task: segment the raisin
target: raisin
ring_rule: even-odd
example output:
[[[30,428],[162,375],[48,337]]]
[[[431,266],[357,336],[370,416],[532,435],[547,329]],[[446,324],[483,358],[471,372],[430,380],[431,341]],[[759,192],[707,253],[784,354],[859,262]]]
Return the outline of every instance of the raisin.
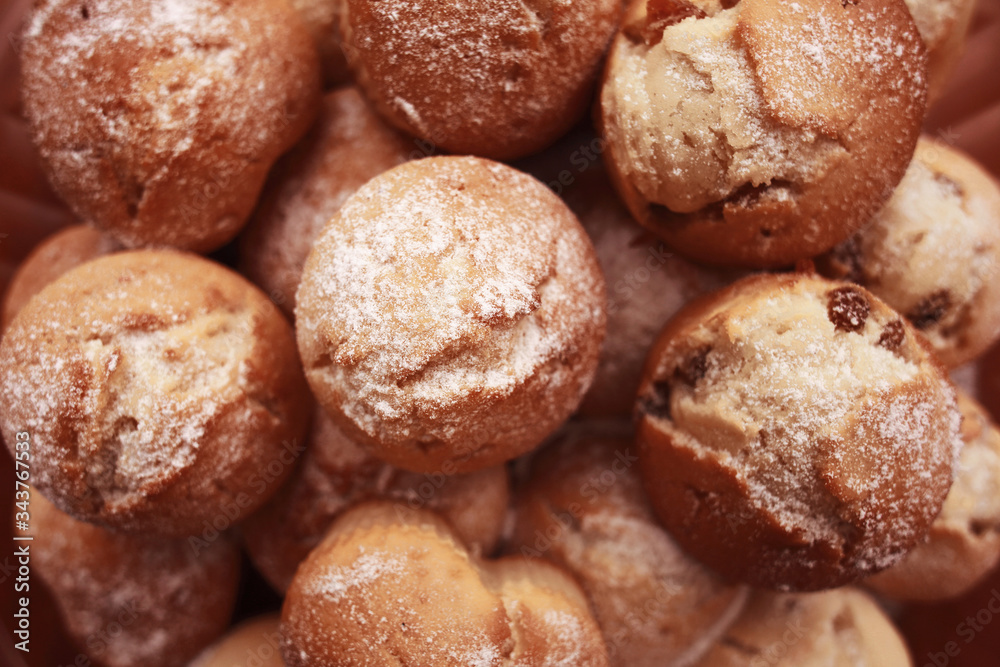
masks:
[[[870,304],[866,296],[857,288],[850,286],[845,286],[828,292],[828,317],[837,330],[857,333],[864,329],[870,310]]]
[[[675,371],[675,377],[688,385],[693,386],[705,376],[708,367],[707,360],[707,356],[711,350],[711,346],[703,346],[695,351],[683,361],[678,366]]]
[[[661,419],[671,419],[670,402],[671,388],[668,381],[654,381],[649,391],[639,399],[638,406],[639,412]]]
[[[964,198],[965,194],[964,189],[959,183],[942,173],[935,173],[933,177],[935,181],[945,187],[950,193],[959,198]]]
[[[907,314],[907,318],[919,329],[926,329],[939,322],[951,307],[951,296],[947,290],[942,289],[935,292],[918,303],[916,307]]]
[[[901,320],[896,319],[888,323],[883,330],[877,342],[878,345],[891,351],[897,351],[905,340],[905,329]]]
[[[647,25],[663,22],[663,28],[677,23],[692,16],[700,19],[706,16],[702,10],[687,0],[648,0],[647,7]]]
[[[706,17],[705,13],[695,5],[686,0],[649,0],[646,8],[647,12],[644,23],[623,26],[623,29],[627,36],[634,40],[643,42],[648,46],[653,46],[661,42],[664,29],[692,16],[700,19]]]

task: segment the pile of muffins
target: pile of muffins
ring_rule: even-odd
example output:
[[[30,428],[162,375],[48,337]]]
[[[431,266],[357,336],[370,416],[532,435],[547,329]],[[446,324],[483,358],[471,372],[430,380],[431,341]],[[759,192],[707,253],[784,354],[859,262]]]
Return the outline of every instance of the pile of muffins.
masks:
[[[974,7],[971,0],[559,0],[513,3],[496,0],[38,0],[23,29],[23,106],[50,182],[80,222],[46,239],[22,264],[4,296],[0,350],[0,428],[10,455],[29,463],[31,492],[15,510],[32,540],[32,571],[48,588],[83,664],[154,667],[255,665],[666,666],[913,664],[885,603],[948,599],[971,589],[1000,562],[1000,429],[950,375],[1000,341],[1000,185],[968,156],[919,132],[927,111],[955,63]],[[229,628],[241,591],[241,552],[283,600],[280,610]]]

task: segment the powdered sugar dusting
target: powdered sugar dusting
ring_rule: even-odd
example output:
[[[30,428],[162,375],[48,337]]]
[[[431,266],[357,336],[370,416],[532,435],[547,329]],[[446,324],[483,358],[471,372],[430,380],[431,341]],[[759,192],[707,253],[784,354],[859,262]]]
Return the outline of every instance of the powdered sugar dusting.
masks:
[[[569,350],[586,344],[595,326],[603,328],[602,288],[592,251],[577,223],[556,198],[535,181],[504,166],[470,158],[433,158],[401,165],[359,189],[324,230],[306,265],[296,314],[301,348],[312,381],[341,387],[346,400],[341,409],[364,432],[387,439],[422,437],[447,438],[476,421],[495,417],[457,414],[472,392],[492,401],[502,399]],[[572,367],[561,366],[546,376],[551,388],[576,382]],[[413,414],[433,416],[433,422],[414,424]]]
[[[728,318],[720,317],[694,338],[704,340],[703,375],[693,384],[677,379],[671,396],[671,418],[684,432],[678,436],[713,451],[720,464],[732,469],[749,488],[749,501],[785,528],[811,541],[840,544],[843,520],[859,525],[865,536],[862,544],[849,546],[851,560],[862,569],[877,570],[898,559],[927,527],[943,497],[960,444],[958,415],[953,389],[915,344],[893,352],[878,342],[887,323],[899,317],[884,307],[872,308],[860,333],[835,331],[823,299],[811,297],[801,283],[794,288],[749,301]],[[898,489],[898,478],[904,469],[908,474],[906,491]],[[820,510],[832,502],[836,511]]]

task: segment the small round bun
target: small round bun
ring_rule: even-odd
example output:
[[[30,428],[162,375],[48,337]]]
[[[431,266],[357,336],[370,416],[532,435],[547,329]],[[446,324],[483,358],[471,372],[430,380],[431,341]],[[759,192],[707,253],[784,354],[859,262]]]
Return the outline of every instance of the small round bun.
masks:
[[[741,616],[725,635],[695,667],[754,667],[768,665],[779,667],[823,667],[847,665],[867,665],[873,667],[912,667],[913,663],[901,635],[888,616],[871,597],[856,589],[843,588],[814,594],[778,594],[760,591],[755,593]]]
[[[213,645],[206,649],[191,663],[190,667],[286,667],[280,653],[280,636],[279,632],[280,618],[279,614],[268,614],[241,623]]]
[[[316,53],[306,28],[285,0],[86,0],[40,0],[27,23],[21,56],[25,113],[53,186],[80,219],[104,229],[126,246],[170,246],[198,252],[214,250],[232,239],[246,222],[272,163],[304,134],[315,117],[319,102],[319,73]]]
[[[31,571],[52,591],[70,637],[92,661],[105,667],[181,667],[225,632],[237,598],[239,579],[239,548],[227,534],[202,547],[194,550],[186,539],[168,539],[126,535],[73,519],[48,502],[39,492],[30,493],[30,531],[14,533],[34,536],[34,540],[17,543],[30,545]]]
[[[47,285],[71,269],[92,259],[121,250],[121,245],[110,236],[86,225],[73,225],[57,232],[38,245],[20,266],[11,281],[3,300],[2,323],[0,331],[5,330],[15,316],[34,295]]]
[[[900,600],[915,601],[934,601],[957,597],[969,591],[1000,563],[1000,432],[980,405],[960,391],[958,403],[963,416],[962,437],[964,444],[955,479],[941,512],[933,523],[926,542],[920,544],[895,566],[867,580],[865,584],[880,594]]]
[[[905,0],[928,52],[928,99],[932,103],[939,98],[963,52],[966,38],[976,5],[976,0]]]
[[[413,511],[423,508],[437,512],[452,528],[459,539],[474,553],[488,555],[493,552],[499,540],[508,508],[510,493],[508,476],[505,466],[496,466],[464,475],[422,474],[403,471],[377,460],[346,436],[321,410],[315,416],[308,447],[299,469],[271,501],[244,524],[242,530],[251,560],[272,586],[280,592],[286,591],[298,566],[321,540],[335,519],[348,509],[366,500],[383,499],[393,501],[400,511]]]
[[[801,0],[793,4],[761,0],[740,0],[736,2],[634,0],[611,50],[601,94],[600,124],[608,146],[605,156],[614,181],[632,215],[680,252],[703,262],[726,266],[779,267],[825,252],[865,224],[898,184],[913,153],[926,107],[926,56],[923,44],[903,0]]]
[[[272,303],[244,278],[206,259],[174,251],[150,250],[111,254],[79,266],[44,288],[17,315],[0,344],[0,426],[12,452],[17,432],[29,432],[32,444],[32,483],[64,511],[78,518],[120,530],[176,536],[200,533],[235,505],[246,515],[265,502],[292,470],[289,449],[301,441],[308,424],[309,400],[290,327]]]
[[[284,601],[281,626],[283,656],[289,667],[307,667],[334,664],[350,667],[395,667],[402,664],[466,667],[470,665],[521,665],[528,667],[563,664],[584,667],[608,666],[606,647],[581,591],[569,576],[550,564],[517,558],[483,563],[470,556],[444,522],[433,513],[422,511],[400,514],[391,503],[369,503],[350,510],[336,522],[328,535],[300,567]]]
[[[870,226],[836,248],[819,262],[824,273],[862,284],[908,318],[913,325],[927,337],[941,361],[953,368],[975,359],[1000,338],[1000,183],[971,158],[942,143],[922,136],[906,175],[889,201]]]
[[[510,167],[473,157],[439,157],[407,162],[373,179],[356,192],[325,227],[307,261],[297,295],[296,322],[299,349],[310,385],[320,403],[346,435],[394,466],[419,472],[469,472],[498,464],[533,449],[575,410],[593,378],[605,326],[603,279],[591,243],[570,210],[542,184]]]
[[[654,667],[689,664],[707,650],[739,613],[746,599],[746,588],[725,585],[717,576],[686,555],[656,522],[644,496],[638,472],[638,457],[627,428],[585,423],[533,457],[529,479],[516,496],[517,520],[508,549],[516,555],[545,557],[569,571],[585,590],[610,650],[611,665],[621,667]]]
[[[695,557],[727,577],[762,587],[797,590],[832,588],[875,573],[898,562],[927,533],[948,492],[962,442],[954,387],[915,331],[898,314],[861,287],[802,274],[752,276],[689,304],[670,322],[652,350],[640,385],[638,438],[642,475],[654,509],[678,542]]]
[[[261,202],[241,239],[241,271],[270,296],[290,318],[294,314],[295,295],[306,259],[323,226],[332,218],[350,195],[371,178],[403,162],[413,154],[422,155],[413,142],[389,127],[373,112],[356,88],[348,87],[327,94],[324,98],[319,122],[299,145],[279,161],[269,178]]]
[[[620,11],[620,0],[575,0],[571,2],[520,3],[503,0],[480,0],[443,4],[437,0],[410,0],[388,4],[374,0],[343,0],[342,28],[345,52],[359,83],[379,111],[394,125],[451,153],[473,154],[504,161],[536,152],[566,133],[587,109],[607,43],[614,32]]]
[[[340,23],[344,0],[290,0],[291,5],[296,9],[312,36],[318,52],[323,81],[326,88],[331,88],[350,80],[350,72],[343,49]]]

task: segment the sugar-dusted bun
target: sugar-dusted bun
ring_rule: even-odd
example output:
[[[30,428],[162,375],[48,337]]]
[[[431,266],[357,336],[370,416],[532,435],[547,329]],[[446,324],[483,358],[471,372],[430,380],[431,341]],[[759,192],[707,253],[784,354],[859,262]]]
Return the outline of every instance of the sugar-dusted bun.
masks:
[[[279,614],[267,614],[242,623],[228,633],[217,642],[205,650],[191,663],[190,667],[286,667],[280,653],[280,636],[279,632],[280,618]]]
[[[350,73],[342,45],[340,21],[344,0],[290,0],[290,4],[296,9],[313,38],[319,55],[319,61],[324,83],[327,88],[344,83],[350,79]]]
[[[755,593],[741,616],[725,635],[695,667],[852,667],[858,665],[874,667],[912,667],[913,663],[902,637],[887,615],[869,595],[852,588],[808,594],[779,594],[761,591]]]
[[[923,44],[903,0],[775,2],[771,0],[743,0],[735,2],[635,0],[612,47],[601,95],[601,127],[609,148],[605,154],[614,182],[634,217],[682,253],[711,264],[768,267],[787,265],[823,252],[858,230],[890,195],[910,160],[925,112],[926,58]]]
[[[273,161],[307,131],[320,103],[317,55],[304,25],[285,0],[86,0],[41,0],[24,30],[22,61],[24,107],[52,183],[80,219],[108,231],[126,246],[167,245],[200,252],[215,249],[233,238],[247,220]]]
[[[859,282],[900,312],[928,338],[942,362],[954,368],[977,357],[1000,338],[1000,183],[964,153],[922,136],[906,175],[890,200],[875,217],[871,225],[829,253],[819,264],[825,273]]]
[[[878,593],[900,600],[931,601],[957,597],[970,590],[1000,562],[1000,432],[981,406],[959,391],[958,402],[963,418],[962,436],[964,444],[955,479],[941,512],[934,521],[926,542],[919,545],[895,566],[869,579],[865,583]]]
[[[710,647],[741,610],[746,597],[746,588],[726,585],[714,574],[687,556],[657,523],[646,502],[638,472],[636,450],[627,427],[611,427],[585,423],[532,458],[530,477],[516,495],[517,519],[509,547],[511,553],[548,558],[573,574],[588,596],[607,643],[612,665],[627,667],[649,667],[691,663]]]
[[[746,278],[688,305],[669,323],[649,356],[638,398],[641,472],[654,509],[676,539],[690,553],[725,576],[758,586],[797,590],[814,590],[842,585],[891,566],[926,535],[948,492],[961,443],[955,392],[943,370],[917,334],[897,313],[861,287],[802,274],[761,275]]]
[[[19,267],[4,295],[1,331],[5,329],[29,299],[43,288],[69,270],[89,260],[120,250],[121,246],[110,236],[86,225],[73,225],[57,232],[38,245]]]
[[[976,5],[976,0],[905,0],[927,49],[928,57],[928,99],[932,103],[938,99],[962,54],[966,37]]]
[[[309,391],[302,377],[291,329],[276,307],[245,278],[197,256],[167,250],[145,250],[111,254],[79,266],[44,288],[15,317],[0,345],[0,426],[12,452],[16,432],[29,432],[32,443],[32,484],[70,515],[117,529],[165,535],[190,535],[228,515],[235,504],[244,517],[265,502],[292,470],[290,452],[308,427]]]
[[[350,195],[371,178],[405,161],[414,153],[420,154],[413,142],[385,124],[370,108],[356,88],[350,87],[328,93],[324,98],[319,122],[296,148],[279,161],[266,184],[262,200],[241,240],[241,271],[262,288],[290,316],[294,313],[295,295],[305,261],[321,229],[336,213]]]
[[[605,326],[603,279],[592,246],[570,210],[542,184],[510,167],[473,157],[439,157],[408,162],[378,176],[356,192],[325,227],[307,261],[297,295],[296,318],[299,349],[309,381],[318,400],[348,436],[394,466],[420,472],[466,473],[501,463],[535,447],[574,411],[593,377]]]
[[[53,594],[70,637],[92,662],[107,667],[181,667],[225,632],[236,601],[239,579],[239,551],[234,541],[225,534],[203,547],[193,548],[186,539],[170,539],[126,535],[73,519],[55,507],[38,492],[30,493],[30,530],[16,534],[35,536],[32,541],[18,542],[29,547],[31,575],[40,578]]]
[[[334,520],[346,510],[364,501],[376,498],[391,500],[403,512],[425,508],[436,512],[446,520],[460,540],[474,553],[488,555],[493,552],[500,537],[508,507],[510,491],[507,472],[504,466],[496,466],[464,475],[424,474],[406,472],[379,461],[345,435],[321,410],[315,414],[309,444],[299,469],[277,495],[241,527],[251,560],[277,591],[286,591],[299,564],[321,540]]]
[[[466,667],[472,665],[541,667],[545,665],[607,666],[606,648],[579,587],[566,574],[546,563],[513,559],[482,563],[470,555],[438,515],[423,510],[400,514],[391,503],[368,503],[346,512],[297,571],[284,603],[281,627],[283,656],[290,667],[336,664],[345,666],[392,667],[402,664]]]
[[[586,110],[607,44],[614,31],[620,11],[620,0],[576,0],[572,2],[523,3],[494,0],[442,3],[437,0],[411,0],[389,4],[373,0],[343,0],[342,28],[345,52],[360,85],[382,114],[396,126],[451,153],[479,155],[496,159],[510,159],[539,151],[570,129]]]

